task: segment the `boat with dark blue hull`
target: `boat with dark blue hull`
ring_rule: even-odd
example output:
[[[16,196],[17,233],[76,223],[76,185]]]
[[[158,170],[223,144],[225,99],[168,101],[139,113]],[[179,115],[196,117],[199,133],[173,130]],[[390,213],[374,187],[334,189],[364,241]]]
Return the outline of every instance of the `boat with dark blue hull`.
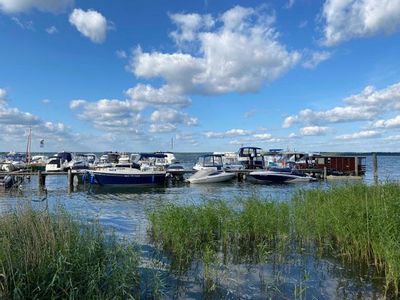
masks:
[[[161,185],[165,184],[166,176],[166,171],[143,171],[133,168],[110,168],[103,170],[97,170],[92,172],[94,179],[99,185],[108,186],[140,186],[157,185]]]
[[[299,171],[288,168],[279,168],[273,167],[275,168],[270,168],[266,170],[255,171],[251,172],[246,177],[251,181],[255,183],[288,183],[307,182],[314,181],[314,178],[303,173]]]

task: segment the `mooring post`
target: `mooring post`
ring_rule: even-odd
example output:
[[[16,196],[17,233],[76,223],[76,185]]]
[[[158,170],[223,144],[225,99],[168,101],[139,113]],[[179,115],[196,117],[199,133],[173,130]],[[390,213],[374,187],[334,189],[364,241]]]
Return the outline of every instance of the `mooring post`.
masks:
[[[45,185],[45,173],[44,175],[40,169],[38,172],[38,184],[39,188],[43,188]]]
[[[372,159],[373,161],[373,172],[374,180],[377,185],[378,181],[378,166],[377,153],[373,153]]]
[[[73,176],[74,177],[72,173],[72,170],[70,169],[68,169],[68,190],[71,191],[73,190],[73,178],[74,180]]]
[[[359,167],[359,159],[357,156],[353,159],[355,159],[355,171],[354,169],[355,176],[359,176],[359,169],[358,171]]]
[[[327,180],[327,167],[325,166],[323,170],[323,179],[326,180]]]

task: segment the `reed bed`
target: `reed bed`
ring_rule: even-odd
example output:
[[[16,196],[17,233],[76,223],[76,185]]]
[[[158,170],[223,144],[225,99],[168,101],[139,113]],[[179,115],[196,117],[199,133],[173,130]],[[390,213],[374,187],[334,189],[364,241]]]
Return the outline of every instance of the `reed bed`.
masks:
[[[284,258],[294,252],[301,253],[307,249],[316,255],[321,253],[337,256],[345,262],[353,262],[360,266],[360,270],[368,271],[375,270],[375,275],[384,276],[386,281],[386,291],[399,296],[400,268],[400,185],[395,183],[385,183],[377,185],[359,184],[340,185],[327,189],[300,191],[288,203],[266,201],[256,197],[240,200],[230,205],[223,201],[207,201],[200,205],[181,206],[177,205],[168,205],[149,213],[150,225],[149,232],[155,244],[169,255],[172,269],[183,271],[187,270],[194,260],[202,260],[207,271],[209,263],[216,262],[231,263],[246,262],[255,263],[266,261],[273,256],[279,255]]]
[[[395,183],[387,183],[370,186],[362,183],[335,187],[326,190],[311,190],[298,193],[293,200],[293,208],[294,226],[297,236],[304,241],[313,241],[322,249],[331,249],[346,261],[351,261],[374,267],[378,273],[384,274],[386,281],[386,290],[393,290],[397,296],[399,292],[400,268],[400,185]]]
[[[201,205],[180,206],[176,205],[167,205],[149,214],[151,236],[156,245],[164,250],[170,255],[172,262],[172,268],[179,271],[185,271],[195,259],[201,259],[207,264],[215,261],[219,256],[224,263],[245,261],[257,262],[266,258],[272,250],[278,247],[283,248],[289,232],[289,208],[288,204],[264,201],[256,198],[251,198],[238,201],[232,206],[222,201],[208,201]]]
[[[138,295],[139,285],[138,267],[139,259],[138,252],[132,243],[118,240],[115,235],[105,232],[99,224],[85,225],[73,218],[61,208],[52,214],[45,212],[38,212],[29,207],[17,208],[14,212],[2,215],[0,222],[0,299],[126,299]]]

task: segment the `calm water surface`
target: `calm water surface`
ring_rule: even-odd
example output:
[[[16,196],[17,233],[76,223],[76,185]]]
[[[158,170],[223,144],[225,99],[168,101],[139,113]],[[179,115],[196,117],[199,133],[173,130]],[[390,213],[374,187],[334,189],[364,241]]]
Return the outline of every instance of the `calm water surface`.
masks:
[[[148,221],[145,212],[166,203],[200,203],[205,200],[220,199],[230,202],[239,197],[256,195],[278,201],[287,201],[293,193],[300,189],[324,188],[332,184],[343,184],[338,182],[332,183],[316,182],[305,184],[277,185],[256,185],[244,182],[237,182],[209,185],[194,185],[180,184],[161,187],[134,189],[114,189],[94,188],[90,189],[86,186],[81,186],[74,192],[68,193],[66,176],[51,176],[46,179],[48,206],[53,207],[60,203],[70,211],[90,220],[97,219],[103,224],[111,227],[120,234],[134,239],[142,248],[144,264],[143,269],[157,267],[170,286],[166,291],[167,297],[202,298],[202,287],[198,279],[202,272],[201,265],[193,268],[186,277],[177,280],[166,273],[162,274],[163,270],[160,266],[155,267],[151,258],[155,252],[147,236]],[[366,275],[361,277],[356,269],[329,258],[316,258],[311,255],[304,254],[291,257],[286,261],[277,263],[272,262],[260,265],[241,265],[219,266],[213,271],[220,287],[218,297],[233,298],[295,298],[303,288],[302,297],[310,299],[353,298],[376,298],[380,296],[381,282],[375,282]],[[31,181],[25,183],[20,190],[0,194],[0,210],[5,211],[16,205],[29,202],[40,209],[45,207],[45,203],[33,202],[45,197],[38,189],[37,178],[33,177]],[[400,180],[399,156],[378,156],[379,180]],[[193,165],[197,159],[197,155],[185,154],[177,154],[177,159],[189,166]],[[364,181],[373,182],[372,167],[372,158],[367,156],[367,171]]]

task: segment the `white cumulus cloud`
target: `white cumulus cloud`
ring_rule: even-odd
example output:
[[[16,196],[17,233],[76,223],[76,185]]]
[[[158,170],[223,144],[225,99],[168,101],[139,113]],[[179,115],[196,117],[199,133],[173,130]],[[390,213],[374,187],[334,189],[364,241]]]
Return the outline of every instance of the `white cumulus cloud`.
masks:
[[[83,35],[88,38],[95,43],[102,43],[105,41],[107,33],[107,27],[108,27],[106,18],[100,13],[94,10],[90,9],[86,11],[78,8],[73,10],[69,17],[69,22]]]
[[[373,138],[381,136],[381,133],[377,131],[373,130],[363,130],[365,131],[361,131],[349,134],[340,135],[336,137],[336,139],[341,140],[347,140],[360,139],[364,139]]]
[[[74,0],[0,0],[0,10],[6,13],[12,14],[17,13],[26,12],[35,9],[45,12],[58,13],[64,11],[69,7],[70,7],[74,4]]]
[[[282,127],[288,128],[295,124],[317,125],[329,123],[339,123],[359,121],[370,121],[383,113],[400,110],[400,83],[396,83],[383,89],[378,90],[372,86],[367,86],[361,93],[349,96],[342,100],[346,105],[332,108],[325,111],[316,111],[309,109],[301,110],[298,114],[289,116],[285,118]]]
[[[300,129],[300,134],[303,136],[318,136],[325,135],[328,133],[329,129],[328,127],[320,126],[308,126]]]
[[[199,23],[205,24],[204,18],[209,19],[209,15],[201,16],[195,16],[178,15],[183,20],[196,18],[189,30],[187,25],[178,24],[179,30],[172,34],[177,38],[186,40],[195,39],[199,47],[194,52],[200,54],[195,56],[189,53],[175,52],[177,53],[144,52],[139,48],[134,52],[130,62],[130,68],[135,75],[147,79],[160,77],[165,80],[167,84],[184,94],[219,94],[231,92],[252,92],[261,88],[265,83],[276,80],[298,63],[301,56],[299,52],[288,50],[286,46],[279,41],[279,34],[273,26],[275,17],[264,13],[264,11],[237,6],[222,14],[215,22],[218,26],[214,26],[212,30],[207,30],[208,26],[198,26]],[[176,23],[176,15],[172,15],[175,21]],[[208,21],[209,25],[214,22]]]
[[[372,36],[381,33],[391,33],[400,30],[400,1],[396,0],[327,0],[324,4],[322,14],[325,23],[323,43],[328,46],[333,46],[345,41],[355,38],[360,38]]]

